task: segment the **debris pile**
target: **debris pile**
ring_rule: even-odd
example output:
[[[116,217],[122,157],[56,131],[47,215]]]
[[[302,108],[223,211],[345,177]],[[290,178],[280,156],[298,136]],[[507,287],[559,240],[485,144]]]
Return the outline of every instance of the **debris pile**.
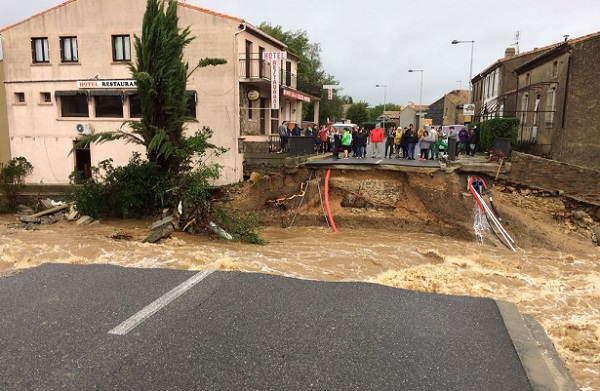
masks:
[[[149,236],[142,240],[142,243],[155,243],[159,241],[164,238],[170,237],[175,230],[173,223],[175,219],[173,215],[168,215],[168,210],[164,210],[160,219],[154,222],[148,227],[152,232]]]
[[[500,185],[496,184],[494,189],[504,193],[519,196],[515,201],[516,205],[527,208],[531,206],[530,203],[535,201],[545,203],[547,208],[557,222],[562,223],[563,230],[566,232],[578,233],[588,238],[597,245],[600,245],[600,205],[596,205],[567,196],[564,191],[556,189],[551,190],[526,187],[518,185]],[[558,208],[556,202],[557,198],[561,201]]]

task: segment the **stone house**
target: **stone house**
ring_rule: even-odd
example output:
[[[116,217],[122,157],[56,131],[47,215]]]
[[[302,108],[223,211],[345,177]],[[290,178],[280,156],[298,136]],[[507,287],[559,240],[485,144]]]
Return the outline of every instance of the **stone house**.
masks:
[[[417,111],[414,106],[408,105],[404,107],[403,107],[399,114],[399,127],[404,128],[408,127],[411,123],[412,124],[416,126],[417,121],[416,120]]]
[[[515,54],[515,48],[507,48],[505,51],[505,56],[497,61],[481,72],[472,79],[473,87],[473,92],[472,101],[475,105],[475,111],[474,122],[480,122],[492,118],[511,117],[515,117],[517,79],[513,72],[515,68],[523,64],[537,56],[552,49],[555,45],[545,47],[519,54]]]
[[[432,126],[438,126],[458,124],[463,124],[465,121],[463,114],[463,107],[468,101],[469,90],[452,90],[433,103],[429,105],[427,113],[425,116],[426,119],[432,119]]]
[[[34,173],[27,179],[32,182],[64,184],[69,182],[69,176],[73,171],[89,177],[91,167],[110,157],[116,165],[126,164],[133,150],[145,155],[141,148],[120,142],[94,144],[70,154],[75,142],[87,133],[120,130],[123,121],[141,117],[141,112],[136,87],[128,67],[129,62],[135,62],[134,35],[140,35],[146,0],[69,0],[16,24],[0,29],[3,52],[3,81],[5,103],[0,109],[0,139],[9,139],[11,157],[23,156],[34,165]],[[304,103],[313,101],[317,120],[320,90],[303,85],[296,79],[298,57],[286,52],[286,46],[242,19],[180,2],[177,9],[181,27],[189,26],[194,40],[186,48],[183,58],[191,64],[187,88],[190,97],[188,111],[199,122],[186,124],[189,135],[206,125],[214,131],[211,142],[229,150],[226,154],[208,160],[222,165],[221,176],[215,185],[234,183],[243,180],[244,146],[250,142],[263,142],[266,146],[282,120],[300,122]],[[195,65],[201,58],[224,58],[226,65],[196,69]]]
[[[396,110],[387,110],[382,113],[387,117],[386,123],[387,122],[393,122],[398,128],[400,121],[400,111]]]
[[[516,68],[514,72],[518,79],[517,90],[519,107],[517,113],[520,122],[519,141],[529,144],[532,152],[562,162],[589,168],[600,170],[600,107],[598,97],[598,75],[600,75],[600,32],[573,39],[564,41]]]

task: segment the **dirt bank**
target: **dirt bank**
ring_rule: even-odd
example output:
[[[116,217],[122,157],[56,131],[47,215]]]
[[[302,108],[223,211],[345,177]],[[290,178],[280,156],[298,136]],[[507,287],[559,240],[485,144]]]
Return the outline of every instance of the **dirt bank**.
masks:
[[[474,240],[473,226],[474,198],[465,190],[466,176],[442,172],[425,173],[386,171],[337,170],[332,172],[329,184],[329,202],[336,226],[348,229],[378,228],[439,235],[461,240]],[[586,226],[576,225],[571,218],[573,211],[568,209],[563,197],[529,191],[519,192],[499,182],[494,184],[492,178],[485,178],[489,186],[489,191],[509,233],[519,240],[519,246],[567,251],[584,245],[589,247],[595,239],[591,228],[599,223],[593,220]],[[326,226],[316,180],[311,180],[306,188],[309,171],[300,169],[296,174],[274,173],[253,175],[250,181],[224,189],[218,206],[257,214],[262,225],[288,227],[297,211],[298,215],[294,222],[296,226]],[[324,172],[319,172],[318,176],[322,194]],[[304,198],[301,208],[297,209],[303,194]]]

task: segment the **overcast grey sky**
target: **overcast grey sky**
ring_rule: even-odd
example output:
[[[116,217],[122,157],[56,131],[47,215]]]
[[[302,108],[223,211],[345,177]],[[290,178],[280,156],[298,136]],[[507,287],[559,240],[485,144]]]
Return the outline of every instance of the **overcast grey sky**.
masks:
[[[452,45],[452,40],[474,41],[473,76],[503,56],[505,48],[515,43],[515,32],[520,31],[519,50],[523,52],[562,41],[564,34],[574,38],[600,31],[600,0],[325,0],[186,0],[191,4],[244,19],[252,24],[257,25],[264,21],[282,26],[284,30],[306,30],[310,41],[321,44],[323,65],[326,72],[335,76],[343,90],[339,93],[352,96],[355,101],[365,101],[372,106],[383,103],[385,93],[387,103],[406,104],[409,100],[419,103],[421,73],[408,73],[408,69],[423,69],[423,104],[432,103],[450,90],[459,88],[468,89],[471,43]],[[4,27],[61,3],[61,0],[0,0],[0,26]],[[376,88],[377,83],[388,88]]]

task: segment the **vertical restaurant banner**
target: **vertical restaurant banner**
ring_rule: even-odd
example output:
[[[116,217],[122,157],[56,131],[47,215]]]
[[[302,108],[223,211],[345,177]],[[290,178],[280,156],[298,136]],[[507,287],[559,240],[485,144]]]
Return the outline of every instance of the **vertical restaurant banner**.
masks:
[[[280,61],[287,58],[287,52],[283,51],[281,52],[263,52],[263,60],[269,61],[271,68],[271,109],[279,109],[279,95],[280,73]]]

